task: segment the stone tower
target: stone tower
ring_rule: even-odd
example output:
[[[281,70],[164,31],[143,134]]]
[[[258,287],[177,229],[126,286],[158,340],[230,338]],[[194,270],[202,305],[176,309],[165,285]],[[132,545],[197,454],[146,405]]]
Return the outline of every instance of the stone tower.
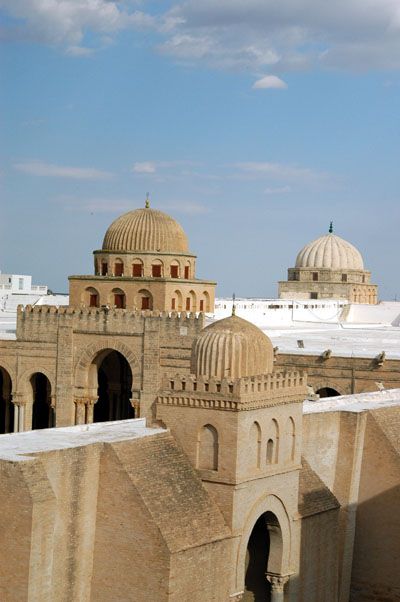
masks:
[[[104,307],[142,310],[212,312],[214,307],[215,282],[196,279],[196,256],[189,251],[187,237],[179,223],[167,214],[151,208],[147,199],[145,208],[133,210],[117,218],[109,227],[104,237],[102,249],[94,251],[94,276],[70,276],[70,305],[77,307]]]
[[[273,373],[274,354],[271,342],[256,326],[232,314],[229,318],[211,324],[202,331],[193,345],[191,374],[166,377],[157,402],[157,418],[169,428],[180,443],[209,491],[217,502],[232,533],[231,562],[231,600],[252,600],[253,591],[258,596],[270,593],[273,601],[283,600],[284,586],[291,592],[295,591],[296,581],[289,578],[298,572],[299,524],[297,511],[299,473],[301,462],[302,401],[306,394],[306,380],[304,375],[297,372]],[[264,565],[253,567],[253,548],[269,544],[264,556]],[[262,558],[264,553],[258,549],[254,557]]]

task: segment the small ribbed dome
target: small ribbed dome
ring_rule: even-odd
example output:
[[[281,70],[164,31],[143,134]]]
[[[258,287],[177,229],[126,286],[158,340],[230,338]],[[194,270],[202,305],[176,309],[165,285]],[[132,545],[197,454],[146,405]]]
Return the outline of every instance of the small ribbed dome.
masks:
[[[274,353],[271,341],[259,328],[247,321],[236,316],[231,316],[209,325],[201,332],[193,347],[192,364],[197,376],[215,377],[219,379],[226,378],[237,378],[262,374],[271,373],[273,369],[273,363]]]
[[[299,253],[296,260],[296,268],[315,268],[344,270],[348,269],[359,270],[364,270],[364,266],[362,257],[359,251],[350,243],[344,240],[335,234],[330,233],[307,244]]]
[[[188,243],[186,235],[179,223],[163,212],[146,207],[128,212],[117,218],[110,226],[105,235],[102,247],[103,251],[128,251],[137,252],[146,251],[176,253],[188,253]]]

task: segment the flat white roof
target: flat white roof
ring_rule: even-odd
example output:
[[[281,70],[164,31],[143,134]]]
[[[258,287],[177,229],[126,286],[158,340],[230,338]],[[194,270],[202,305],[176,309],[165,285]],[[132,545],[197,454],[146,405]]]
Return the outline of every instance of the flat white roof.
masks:
[[[165,432],[163,428],[147,428],[145,418],[97,423],[67,427],[62,427],[29,431],[18,433],[0,435],[0,459],[12,461],[24,461],[31,459],[30,454],[83,446],[97,443],[114,442],[149,436],[160,433]]]
[[[400,388],[390,389],[380,391],[333,397],[320,400],[315,402],[306,400],[303,404],[303,414],[330,412],[337,411],[358,413],[360,412],[390,407],[400,406]]]

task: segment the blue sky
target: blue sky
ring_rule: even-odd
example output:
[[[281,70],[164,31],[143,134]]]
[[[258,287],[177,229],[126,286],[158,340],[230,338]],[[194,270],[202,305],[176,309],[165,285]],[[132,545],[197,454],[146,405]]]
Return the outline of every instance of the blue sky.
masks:
[[[218,280],[220,295],[275,296],[277,280],[284,278],[302,245],[325,233],[332,218],[336,233],[358,246],[384,299],[400,298],[399,252],[400,48],[400,3],[396,0],[339,0],[329,7],[321,0],[247,0],[193,0],[173,3],[99,0],[0,0],[1,77],[0,100],[1,124],[1,197],[0,268],[5,272],[32,273],[36,282],[45,283],[57,291],[67,291],[67,275],[92,272],[92,250],[100,247],[106,228],[117,215],[142,205],[149,191],[153,206],[171,214],[185,227],[192,251],[198,254],[198,276]]]

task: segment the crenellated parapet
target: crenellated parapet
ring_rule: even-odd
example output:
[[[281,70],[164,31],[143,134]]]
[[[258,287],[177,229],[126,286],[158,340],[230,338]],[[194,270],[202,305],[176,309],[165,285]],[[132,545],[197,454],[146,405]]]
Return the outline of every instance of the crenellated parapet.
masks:
[[[161,392],[156,403],[164,405],[169,405],[237,411],[246,410],[305,400],[307,393],[307,378],[305,373],[296,371],[288,372],[277,373],[234,379],[219,379],[212,377],[207,378],[202,376],[196,377],[192,375],[177,375],[173,377],[164,376]]]
[[[17,315],[17,340],[37,340],[49,342],[57,341],[59,328],[71,328],[74,332],[113,335],[138,335],[143,334],[146,324],[157,324],[156,328],[160,330],[167,337],[195,336],[203,327],[203,315],[184,312],[167,312],[155,310],[143,310],[111,309],[107,307],[96,308],[63,306],[59,307],[51,306],[18,306]]]

